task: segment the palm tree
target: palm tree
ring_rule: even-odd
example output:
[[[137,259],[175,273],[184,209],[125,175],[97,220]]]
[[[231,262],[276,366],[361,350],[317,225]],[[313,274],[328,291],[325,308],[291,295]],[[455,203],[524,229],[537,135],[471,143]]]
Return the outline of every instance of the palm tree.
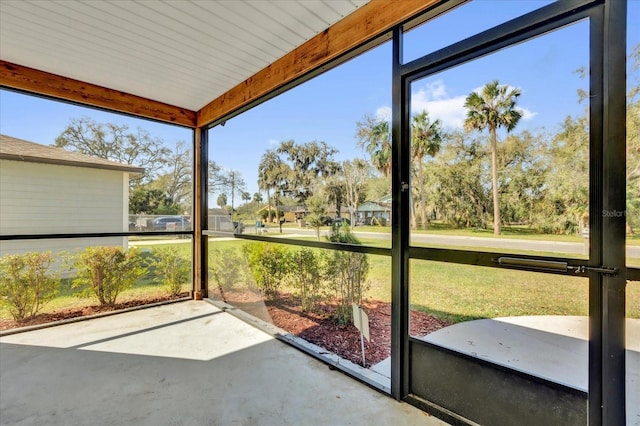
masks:
[[[236,217],[235,216],[235,196],[238,191],[241,195],[243,193],[246,186],[246,184],[239,171],[235,170],[228,170],[225,176],[225,185],[229,191],[231,195],[231,208],[232,216]]]
[[[391,133],[388,121],[377,119],[369,116],[365,116],[365,122],[357,122],[357,131],[358,145],[366,151],[370,155],[372,164],[378,171],[382,173],[384,177],[388,177],[391,173],[392,146],[391,145]]]
[[[276,152],[272,150],[268,150],[263,155],[259,167],[258,184],[260,189],[267,191],[268,209],[268,222],[271,222],[271,190],[277,190],[281,189],[283,179],[286,179],[284,173],[287,173],[284,169],[286,166]],[[276,206],[276,219],[277,217],[277,204]]]
[[[248,212],[248,208],[247,204],[251,199],[251,195],[249,192],[243,191],[241,193],[241,197],[244,203],[245,211],[246,212]]]
[[[418,193],[419,195],[421,221],[422,227],[425,227],[427,222],[425,201],[423,159],[426,156],[434,157],[439,152],[442,141],[442,129],[440,120],[437,119],[432,122],[429,117],[428,112],[423,110],[423,112],[414,116],[411,129],[411,138],[412,156],[417,164]],[[415,218],[413,225],[415,229]]]
[[[492,172],[493,208],[494,216],[494,235],[501,235],[501,219],[500,214],[497,169],[497,137],[496,132],[499,127],[504,127],[508,132],[514,129],[522,115],[516,108],[517,99],[520,95],[520,90],[501,84],[496,80],[485,85],[480,92],[473,92],[467,96],[464,106],[468,109],[465,124],[465,130],[470,131],[475,130],[482,131],[488,128],[490,136]]]
[[[221,209],[225,209],[227,204],[227,198],[226,194],[223,193],[219,195],[217,199],[217,204]]]

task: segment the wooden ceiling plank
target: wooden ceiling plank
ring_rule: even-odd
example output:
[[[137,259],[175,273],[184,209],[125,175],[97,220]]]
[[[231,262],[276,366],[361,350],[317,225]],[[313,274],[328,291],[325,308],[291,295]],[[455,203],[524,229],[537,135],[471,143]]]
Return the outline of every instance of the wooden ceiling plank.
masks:
[[[385,0],[373,0],[362,7],[265,68],[200,109],[197,114],[197,126],[205,126],[289,83],[375,37],[388,31],[394,26],[439,3],[444,0],[404,0],[400,2]]]
[[[0,60],[0,86],[81,104],[105,109],[160,121],[194,128],[196,124],[196,112],[134,95],[49,73]]]

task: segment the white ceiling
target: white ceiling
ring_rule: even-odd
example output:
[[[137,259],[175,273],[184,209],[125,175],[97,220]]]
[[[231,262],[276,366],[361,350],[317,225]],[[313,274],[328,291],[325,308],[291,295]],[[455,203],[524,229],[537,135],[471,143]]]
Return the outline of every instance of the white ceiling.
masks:
[[[197,110],[368,2],[368,0],[149,0],[143,1],[123,0],[48,0],[0,0],[0,59],[33,68],[193,110]]]

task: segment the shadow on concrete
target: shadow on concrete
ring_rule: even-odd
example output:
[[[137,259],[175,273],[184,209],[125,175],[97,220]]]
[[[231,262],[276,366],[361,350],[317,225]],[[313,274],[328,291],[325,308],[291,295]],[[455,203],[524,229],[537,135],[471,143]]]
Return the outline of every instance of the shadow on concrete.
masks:
[[[417,424],[444,424],[407,404],[398,402],[356,381],[226,313],[205,302],[185,302],[116,316],[7,336],[0,339],[0,405],[2,424],[93,425],[219,425],[242,424],[262,425]],[[138,324],[138,330],[131,330],[132,324]],[[124,326],[118,328],[118,318]]]

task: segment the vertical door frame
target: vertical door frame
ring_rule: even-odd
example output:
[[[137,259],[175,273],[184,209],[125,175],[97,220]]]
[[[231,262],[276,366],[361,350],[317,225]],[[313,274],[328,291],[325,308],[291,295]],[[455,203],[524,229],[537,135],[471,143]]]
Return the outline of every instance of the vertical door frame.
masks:
[[[556,11],[556,17],[545,20],[543,12],[532,12],[529,18],[517,19],[503,26],[512,32],[510,38],[500,38],[486,32],[487,44],[479,44],[476,52],[459,47],[459,54],[446,65],[447,59],[436,54],[423,57],[408,64],[402,64],[402,26],[396,27],[393,32],[392,133],[392,187],[393,201],[392,234],[392,314],[391,381],[392,397],[404,399],[410,393],[409,324],[409,259],[410,237],[409,226],[410,154],[410,80],[429,63],[434,64],[432,69],[440,71],[475,56],[481,51],[485,54],[515,42],[525,40],[533,27],[553,28],[553,21],[569,19],[580,12],[590,18],[590,179],[589,184],[590,266],[614,268],[617,274],[611,275],[595,271],[589,274],[589,425],[625,424],[625,288],[626,282],[625,243],[626,169],[620,166],[626,164],[626,0],[580,1],[554,3],[545,9]]]

